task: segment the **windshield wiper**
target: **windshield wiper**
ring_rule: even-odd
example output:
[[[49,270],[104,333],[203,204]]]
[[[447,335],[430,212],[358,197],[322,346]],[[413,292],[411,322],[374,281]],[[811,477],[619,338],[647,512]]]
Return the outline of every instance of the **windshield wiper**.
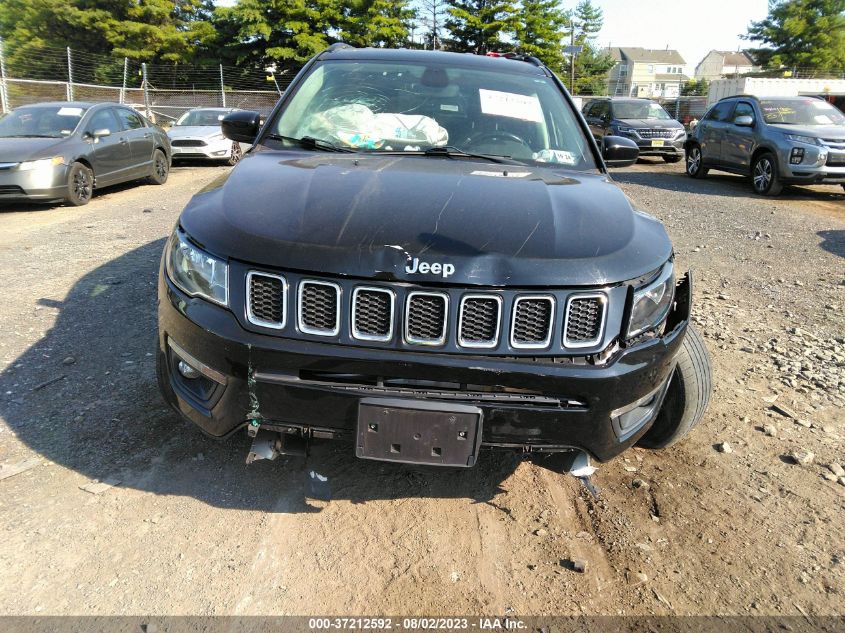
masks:
[[[270,133],[263,138],[294,143],[306,149],[313,149],[330,152],[355,153],[354,149],[337,146],[327,141],[308,136],[304,136],[301,138],[292,137]]]
[[[499,155],[483,154],[467,152],[455,146],[446,145],[444,146],[436,146],[426,149],[422,154],[426,156],[439,156],[471,158],[477,158],[487,160],[496,163],[509,163],[520,162],[507,155]]]
[[[19,134],[15,135],[10,135],[4,136],[1,138],[63,138],[65,137],[51,135],[37,134]]]

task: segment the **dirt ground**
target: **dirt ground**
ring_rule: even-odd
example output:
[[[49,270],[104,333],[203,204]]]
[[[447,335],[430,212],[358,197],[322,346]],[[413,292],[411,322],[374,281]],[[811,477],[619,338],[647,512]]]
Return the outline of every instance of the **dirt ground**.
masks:
[[[357,460],[346,445],[318,444],[307,463],[294,459],[244,464],[249,444],[245,435],[217,444],[174,416],[161,402],[154,379],[156,276],[163,242],[191,194],[227,168],[193,166],[176,168],[166,186],[126,186],[106,191],[84,208],[7,208],[0,212],[0,460],[5,467],[34,459],[26,471],[0,481],[0,614],[504,614],[789,614],[810,617],[842,613],[845,602],[845,480],[833,473],[845,460],[845,193],[838,187],[790,188],[778,200],[755,197],[741,178],[719,174],[698,182],[684,176],[682,166],[649,161],[613,174],[638,207],[664,220],[676,246],[679,269],[693,268],[696,321],[713,355],[716,390],[706,419],[687,441],[662,453],[636,449],[601,467],[592,479],[599,496],[551,466],[506,453],[485,453],[478,467],[462,471],[412,468]],[[307,475],[311,469],[329,477],[331,501],[318,501],[308,492]],[[94,494],[81,488],[96,480],[118,484]],[[586,572],[573,571],[567,560],[586,559]]]

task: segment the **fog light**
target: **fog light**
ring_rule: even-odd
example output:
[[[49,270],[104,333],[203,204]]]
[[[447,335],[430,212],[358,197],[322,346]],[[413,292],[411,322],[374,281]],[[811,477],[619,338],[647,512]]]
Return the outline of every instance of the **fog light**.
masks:
[[[791,149],[790,162],[792,164],[799,164],[803,161],[804,155],[804,148],[795,147]]]
[[[180,360],[177,367],[179,372],[184,378],[189,379],[196,379],[201,375],[199,371],[188,364],[184,360]]]
[[[660,396],[664,385],[662,385],[657,389],[636,401],[611,413],[611,420],[614,431],[620,441],[624,441],[638,430],[655,415],[657,406],[661,400]]]

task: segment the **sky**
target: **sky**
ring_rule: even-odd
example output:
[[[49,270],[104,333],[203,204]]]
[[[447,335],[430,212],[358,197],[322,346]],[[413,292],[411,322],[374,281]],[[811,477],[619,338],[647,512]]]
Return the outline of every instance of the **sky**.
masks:
[[[764,19],[768,12],[768,0],[593,0],[594,4],[602,8],[604,15],[604,25],[597,41],[602,46],[634,46],[656,49],[668,48],[678,50],[686,62],[685,73],[692,76],[696,65],[711,50],[731,50],[754,47],[754,43],[739,38],[739,34],[744,34],[750,22]],[[577,3],[573,0],[567,0],[563,5],[568,7]]]

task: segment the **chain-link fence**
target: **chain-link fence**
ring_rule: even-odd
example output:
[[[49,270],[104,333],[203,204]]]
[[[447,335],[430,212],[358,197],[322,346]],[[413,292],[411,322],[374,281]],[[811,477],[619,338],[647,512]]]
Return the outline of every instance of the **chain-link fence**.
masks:
[[[294,76],[294,71],[275,72],[259,68],[248,69],[226,66],[195,66],[172,64],[156,64],[75,50],[44,47],[11,49],[0,40],[0,109],[4,113],[23,105],[48,101],[79,101],[124,103],[144,112],[150,119],[159,122],[175,119],[188,110],[197,107],[228,107],[255,110],[267,115]]]

